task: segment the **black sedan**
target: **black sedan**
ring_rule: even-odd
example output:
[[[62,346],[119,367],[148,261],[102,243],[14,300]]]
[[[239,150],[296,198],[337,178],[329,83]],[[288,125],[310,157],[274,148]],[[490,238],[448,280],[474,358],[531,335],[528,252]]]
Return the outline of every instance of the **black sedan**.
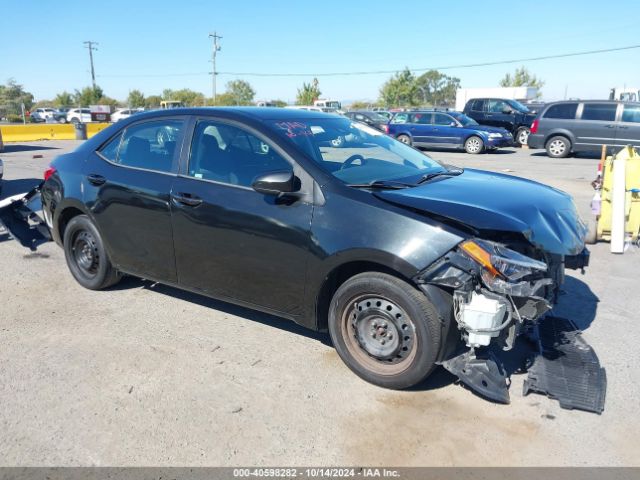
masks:
[[[338,354],[355,373],[376,385],[403,389],[421,381],[440,363],[483,394],[505,402],[507,382],[494,356],[486,353],[495,346],[509,350],[518,334],[552,307],[559,290],[564,267],[582,268],[587,262],[583,243],[585,228],[569,195],[534,182],[505,175],[446,166],[360,122],[322,113],[266,108],[201,108],[141,113],[107,128],[70,153],[54,159],[40,188],[44,217],[54,240],[63,247],[70,272],[85,288],[104,289],[114,285],[127,273],[279,315],[312,329],[329,332]]]
[[[344,113],[346,117],[352,120],[364,123],[378,130],[387,133],[386,127],[389,121],[389,118],[377,112],[371,111],[352,111]]]

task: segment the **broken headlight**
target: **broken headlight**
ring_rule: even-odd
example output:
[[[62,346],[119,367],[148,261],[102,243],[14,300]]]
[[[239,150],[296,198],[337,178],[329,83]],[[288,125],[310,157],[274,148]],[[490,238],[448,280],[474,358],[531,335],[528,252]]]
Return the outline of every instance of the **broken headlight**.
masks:
[[[547,265],[543,262],[538,261],[517,252],[497,243],[478,239],[464,241],[460,246],[461,250],[468,256],[483,267],[482,279],[489,285],[496,280],[506,280],[512,282],[516,282],[527,276],[537,272],[543,272],[547,270]]]

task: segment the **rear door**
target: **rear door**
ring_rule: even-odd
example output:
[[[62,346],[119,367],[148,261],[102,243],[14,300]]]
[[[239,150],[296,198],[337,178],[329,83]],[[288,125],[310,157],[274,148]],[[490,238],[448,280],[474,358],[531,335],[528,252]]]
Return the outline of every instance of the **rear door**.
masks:
[[[576,139],[574,150],[579,151],[600,151],[602,145],[615,145],[616,123],[618,104],[613,102],[584,102],[578,110],[578,119],[572,129]]]
[[[616,138],[616,145],[621,146],[632,145],[637,148],[640,148],[640,104],[636,103],[634,104],[625,104],[621,105],[622,110],[620,120],[617,125]]]
[[[470,109],[466,114],[471,118],[475,120],[481,124],[485,124],[486,116],[486,105],[487,101],[482,99],[476,99],[471,101]]]
[[[173,283],[177,281],[175,265],[170,210],[170,188],[177,172],[178,160],[177,154],[185,128],[185,119],[181,117],[170,117],[159,120],[149,120],[132,124],[115,136],[88,160],[85,166],[84,194],[98,228],[106,243],[112,262],[123,271],[146,278]]]
[[[313,204],[302,199],[282,199],[256,192],[251,187],[254,178],[263,173],[282,170],[292,170],[300,180],[303,191],[313,191],[313,180],[267,138],[242,124],[208,117],[199,119],[194,127],[190,147],[186,146],[181,165],[181,175],[176,178],[172,191],[171,206],[177,269],[180,284],[219,297],[293,315],[300,313],[305,286],[306,269],[309,252],[316,247],[311,242],[310,229]]]
[[[433,143],[433,134],[432,113],[428,112],[418,112],[410,114],[409,119],[411,123],[409,128],[414,144],[428,145]]]

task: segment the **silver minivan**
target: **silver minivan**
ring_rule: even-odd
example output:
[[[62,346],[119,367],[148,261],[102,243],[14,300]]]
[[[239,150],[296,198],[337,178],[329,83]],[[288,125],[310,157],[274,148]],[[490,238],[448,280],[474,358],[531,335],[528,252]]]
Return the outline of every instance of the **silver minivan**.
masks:
[[[530,148],[545,148],[549,157],[560,158],[565,157],[572,153],[583,152],[599,152],[604,144],[608,147],[622,147],[628,145],[640,147],[640,103],[593,100],[583,101],[564,101],[547,104],[532,124],[528,144]]]

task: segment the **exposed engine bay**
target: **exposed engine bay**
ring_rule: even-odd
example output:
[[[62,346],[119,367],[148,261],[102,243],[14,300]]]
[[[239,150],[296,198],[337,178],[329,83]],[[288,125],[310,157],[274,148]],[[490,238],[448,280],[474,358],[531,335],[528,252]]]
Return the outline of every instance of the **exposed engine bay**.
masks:
[[[469,387],[488,398],[501,403],[509,403],[509,379],[500,357],[500,352],[512,350],[517,338],[526,333],[533,339],[534,327],[552,308],[557,301],[564,278],[564,268],[582,269],[589,264],[589,252],[585,249],[577,255],[569,256],[548,253],[524,243],[505,245],[493,241],[473,239],[463,242],[456,248],[423,271],[414,280],[421,285],[435,285],[451,293],[453,301],[453,315],[459,334],[456,345],[443,358],[440,363]]]

